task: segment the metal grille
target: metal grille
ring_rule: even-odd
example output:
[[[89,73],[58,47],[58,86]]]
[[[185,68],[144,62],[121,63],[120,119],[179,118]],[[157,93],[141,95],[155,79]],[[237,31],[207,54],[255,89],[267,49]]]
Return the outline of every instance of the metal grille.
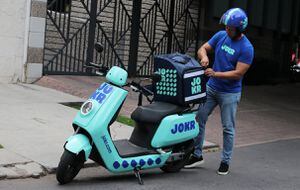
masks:
[[[86,58],[86,50],[89,25],[90,20],[88,14],[89,10],[87,8],[90,1],[72,1],[54,0],[50,2],[48,0],[48,5],[46,27],[45,43],[44,54],[44,74],[84,74],[86,73],[83,67],[84,61]]]
[[[142,14],[139,41],[140,41],[138,50],[143,50],[139,53],[138,62],[137,75],[142,76],[151,74],[153,71],[153,59],[154,55],[176,52],[192,54],[190,55],[195,56],[198,25],[198,5],[199,1],[195,0],[171,0],[161,1],[155,0],[148,4],[143,3]]]
[[[130,25],[129,15],[124,4],[120,1],[109,0],[96,2],[97,8],[93,7],[94,0],[73,0],[66,3],[68,1],[55,0],[49,3],[48,4],[46,30],[46,38],[44,52],[44,74],[76,74],[80,75],[91,74],[84,66],[90,62],[97,62],[109,67],[116,65],[126,68],[124,62],[128,59],[124,53],[126,50],[126,39],[128,36]],[[93,48],[88,47],[96,41],[100,41],[104,46],[104,52],[100,55],[94,52]],[[93,8],[96,14],[92,15]],[[95,19],[95,24],[91,23]]]
[[[130,26],[131,28],[129,11],[130,5],[122,3],[124,1],[110,1],[110,4],[107,4],[107,8],[104,8],[98,12],[97,17],[98,22],[96,26],[96,32],[95,37],[96,41],[101,42],[104,46],[104,50],[101,54],[94,52],[94,59],[96,63],[101,64],[109,68],[115,65],[119,66],[127,70],[128,57],[130,37]]]
[[[176,52],[195,54],[195,46],[197,34],[198,6],[198,0],[167,0],[163,1],[155,0],[136,0],[135,2],[131,0],[48,0],[48,4],[44,54],[44,74],[68,74],[79,75],[94,74],[91,70],[85,68],[85,66],[92,62],[108,67],[117,65],[127,70],[131,69],[130,76],[144,76],[153,73],[153,56],[157,54]],[[96,53],[93,46],[96,41],[101,42],[104,46],[104,51],[100,54]],[[139,12],[134,12],[134,6],[139,5]],[[137,33],[132,32],[135,28],[139,29]],[[134,67],[129,67],[129,64],[134,64]],[[138,22],[135,22],[137,16]],[[143,3],[138,4],[138,1]],[[134,54],[137,54],[134,59]]]

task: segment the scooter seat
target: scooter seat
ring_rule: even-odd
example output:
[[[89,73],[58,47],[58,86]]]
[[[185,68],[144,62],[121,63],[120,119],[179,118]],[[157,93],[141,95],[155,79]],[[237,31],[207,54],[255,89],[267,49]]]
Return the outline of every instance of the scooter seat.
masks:
[[[131,115],[131,117],[134,121],[138,122],[147,123],[160,123],[161,120],[166,116],[174,114],[179,113],[186,109],[186,107],[181,107],[173,104],[162,102],[154,102],[151,104],[143,106],[139,106]]]

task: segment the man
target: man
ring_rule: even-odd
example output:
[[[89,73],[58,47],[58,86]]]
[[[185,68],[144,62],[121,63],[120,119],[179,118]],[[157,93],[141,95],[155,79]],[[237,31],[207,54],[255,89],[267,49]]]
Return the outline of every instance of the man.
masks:
[[[221,112],[221,118],[223,129],[223,148],[221,156],[221,163],[217,173],[221,175],[226,175],[229,171],[229,166],[232,154],[234,144],[235,128],[235,120],[237,108],[241,96],[242,82],[243,76],[249,68],[253,60],[254,50],[252,45],[243,33],[247,27],[248,21],[247,16],[243,10],[239,8],[234,8],[227,11],[220,19],[220,23],[225,25],[226,31],[220,31],[214,35],[211,39],[200,48],[197,53],[203,67],[208,67],[209,63],[209,59],[207,53],[214,51],[215,53],[215,60],[212,68],[207,68],[204,73],[210,78],[207,84],[207,100],[205,104],[199,107],[199,110],[196,116],[196,120],[199,124],[200,131],[198,136],[195,139],[195,150],[185,167],[188,168],[195,167],[203,163],[202,148],[204,140],[205,125],[208,117],[216,106],[219,105]]]

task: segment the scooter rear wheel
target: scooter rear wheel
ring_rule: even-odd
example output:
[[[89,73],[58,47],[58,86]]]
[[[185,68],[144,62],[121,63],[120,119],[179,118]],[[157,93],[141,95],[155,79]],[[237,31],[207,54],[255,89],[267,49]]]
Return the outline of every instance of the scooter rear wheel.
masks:
[[[190,141],[178,146],[173,149],[173,153],[184,152],[182,159],[175,161],[171,162],[167,162],[165,165],[160,168],[161,170],[167,173],[172,173],[179,172],[185,165],[190,157],[190,156],[193,151],[194,146],[193,141]]]
[[[60,184],[65,184],[71,182],[78,173],[83,166],[84,161],[81,157],[79,153],[79,155],[77,155],[66,150],[65,150],[61,158],[57,169],[56,176],[57,179]]]

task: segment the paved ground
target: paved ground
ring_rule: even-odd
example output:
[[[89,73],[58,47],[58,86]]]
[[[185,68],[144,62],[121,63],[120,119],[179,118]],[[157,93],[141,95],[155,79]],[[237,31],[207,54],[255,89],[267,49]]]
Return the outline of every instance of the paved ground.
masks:
[[[236,146],[242,146],[285,139],[295,138],[300,137],[300,100],[300,83],[296,84],[285,84],[269,86],[248,86],[244,87],[241,103],[240,103],[237,115],[237,127]],[[100,77],[74,76],[45,76],[35,84],[52,88],[84,98],[88,97],[104,79]],[[222,132],[218,107],[207,122],[206,140],[222,145]],[[136,94],[130,91],[129,96],[122,109],[121,114],[129,116],[132,111],[136,108],[137,100]]]
[[[63,186],[58,185],[54,175],[47,176],[38,180],[33,179],[17,180],[6,180],[0,182],[0,189],[11,190],[24,190],[41,189],[45,190],[66,189],[86,189],[90,190],[103,189],[123,189],[146,189],[159,190],[164,189],[205,190],[238,190],[242,189],[247,190],[300,190],[300,167],[299,163],[300,153],[299,149],[300,145],[300,139],[294,139],[244,147],[238,147],[235,151],[230,173],[226,176],[220,176],[215,173],[219,162],[219,153],[209,153],[205,155],[205,163],[201,168],[193,169],[185,169],[178,173],[172,174],[167,174],[163,173],[158,169],[143,172],[144,186],[139,186],[133,174],[114,175],[107,172],[101,168],[91,168],[82,170],[79,175],[73,183]]]
[[[62,102],[76,102],[85,101],[82,98],[88,97],[101,82],[101,78],[97,77],[53,76],[47,76],[40,80],[37,84],[60,90],[58,91],[36,85],[18,84],[0,84],[0,113],[1,117],[0,124],[0,144],[4,146],[4,149],[0,149],[0,179],[6,178],[37,177],[45,175],[45,172],[52,172],[58,164],[58,161],[63,150],[62,146],[68,136],[73,133],[71,123],[77,111],[77,110],[61,105]],[[248,145],[300,137],[300,103],[299,99],[300,95],[300,84],[287,84],[289,85],[267,86],[261,86],[245,87],[242,101],[239,108],[237,120],[237,131],[236,146],[239,147]],[[208,121],[207,130],[207,140],[218,144],[222,144],[220,121],[217,108]],[[136,106],[136,94],[130,92],[128,99],[121,113],[128,116]],[[124,132],[124,127],[117,123],[115,123],[116,130],[122,130],[120,138],[129,137],[130,131]],[[59,91],[67,92],[76,96],[69,95]]]

